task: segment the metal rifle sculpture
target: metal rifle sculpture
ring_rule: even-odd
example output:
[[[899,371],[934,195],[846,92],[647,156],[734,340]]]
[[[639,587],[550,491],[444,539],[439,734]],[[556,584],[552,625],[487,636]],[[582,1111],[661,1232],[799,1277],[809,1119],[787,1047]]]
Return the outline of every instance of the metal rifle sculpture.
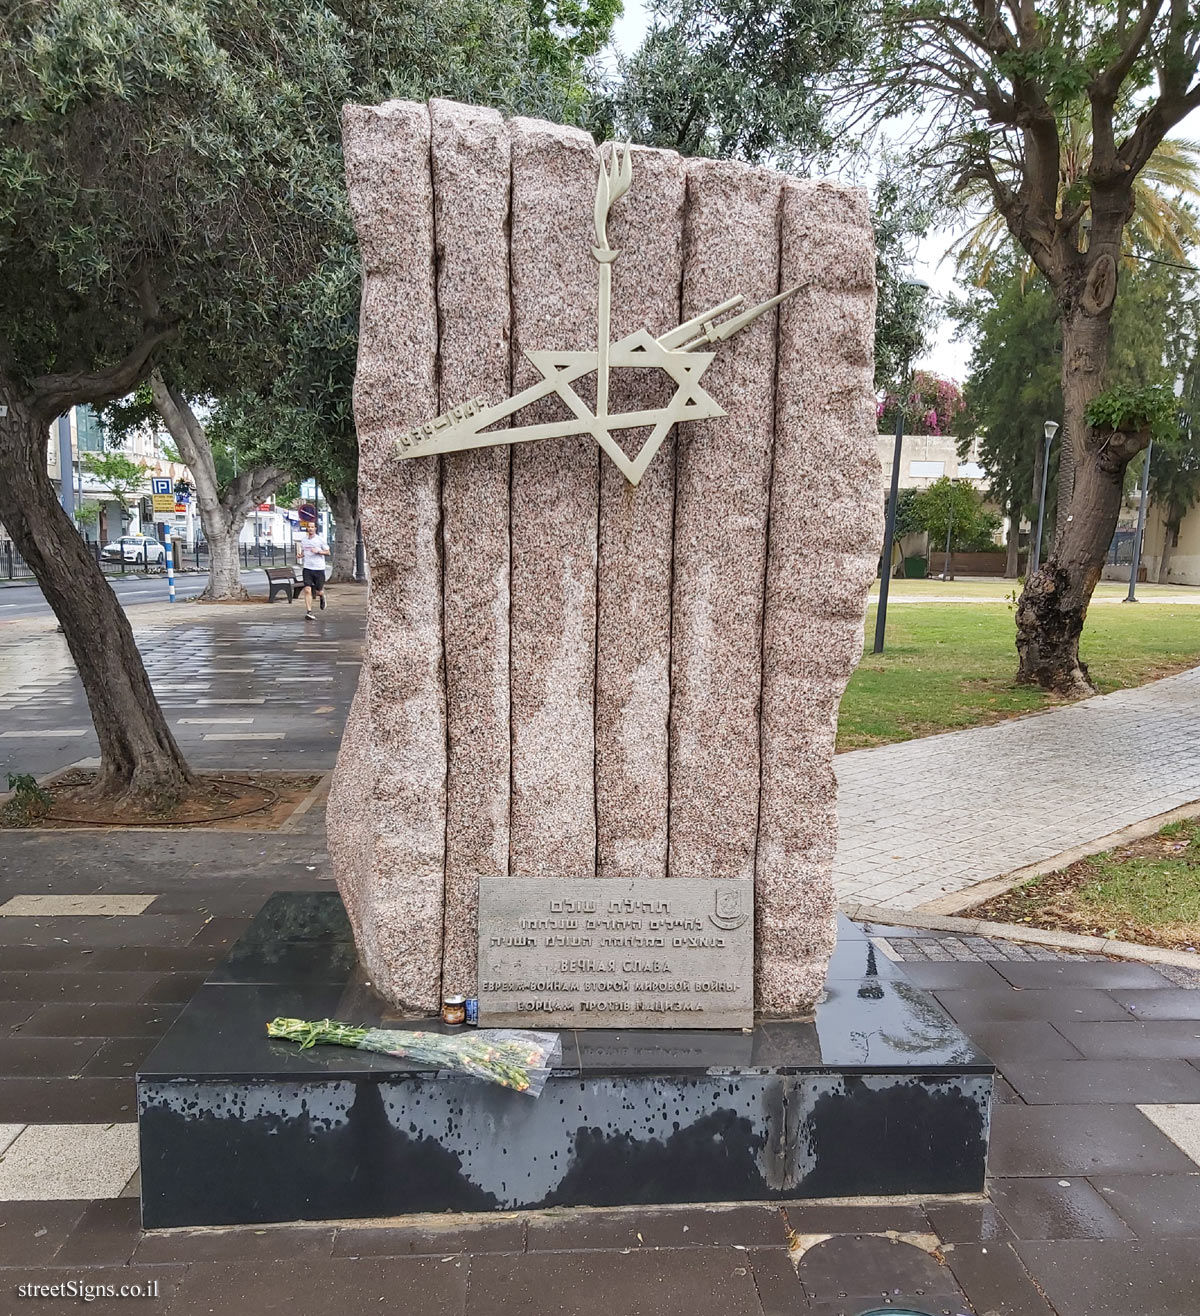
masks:
[[[700,380],[716,353],[696,351],[701,346],[723,342],[796,293],[802,284],[718,323],[718,319],[741,307],[745,297],[738,294],[655,338],[644,328],[610,343],[611,281],[612,265],[619,254],[608,245],[606,226],[611,207],[629,191],[633,177],[630,147],[618,145],[611,152],[611,171],[601,162],[595,202],[596,245],[591,253],[599,268],[597,349],[580,351],[526,350],[526,357],[544,378],[501,404],[489,405],[477,397],[452,408],[449,412],[401,434],[396,452],[403,459],[470,449],[586,434],[591,435],[632,485],[637,485],[673,424],[721,416],[728,414],[700,385]],[[613,368],[661,369],[675,381],[676,392],[664,408],[609,414],[609,375]],[[558,396],[576,418],[491,430],[523,408],[550,396]],[[628,457],[613,437],[613,430],[653,427],[635,458]],[[595,413],[575,392],[571,384],[595,371],[597,379]]]

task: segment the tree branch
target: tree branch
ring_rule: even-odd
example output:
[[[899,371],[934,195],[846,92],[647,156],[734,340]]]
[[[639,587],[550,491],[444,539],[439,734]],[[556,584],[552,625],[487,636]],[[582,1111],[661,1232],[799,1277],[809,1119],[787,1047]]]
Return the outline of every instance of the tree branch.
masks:
[[[146,334],[120,363],[106,370],[41,376],[32,380],[29,387],[29,408],[36,417],[48,425],[74,405],[103,405],[132,391],[149,374],[153,353],[160,345],[175,336],[177,330],[174,326],[157,329]]]

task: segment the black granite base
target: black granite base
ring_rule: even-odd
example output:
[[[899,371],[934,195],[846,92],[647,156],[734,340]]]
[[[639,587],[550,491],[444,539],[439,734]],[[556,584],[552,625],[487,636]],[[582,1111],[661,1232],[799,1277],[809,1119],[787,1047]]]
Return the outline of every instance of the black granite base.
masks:
[[[564,1031],[562,1061],[537,1099],[471,1078],[346,1048],[318,1047],[306,1052],[265,1037],[265,1023],[277,1015],[426,1028],[441,1025],[394,1020],[360,979],[348,922],[337,895],[277,894],[194,998],[137,1074],[144,1227],[369,1217],[431,1211],[485,1211],[569,1205],[650,1204],[973,1191],[983,1188],[993,1069],[934,1000],[875,950],[862,929],[843,919],[824,999],[811,1023],[760,1023],[751,1033]]]

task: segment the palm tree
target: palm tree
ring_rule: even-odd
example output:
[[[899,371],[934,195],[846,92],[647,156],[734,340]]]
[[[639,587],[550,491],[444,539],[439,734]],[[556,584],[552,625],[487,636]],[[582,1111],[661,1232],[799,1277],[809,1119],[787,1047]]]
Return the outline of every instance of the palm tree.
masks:
[[[1134,215],[1125,229],[1125,263],[1131,268],[1136,265],[1135,250],[1150,251],[1175,260],[1184,261],[1189,246],[1200,245],[1200,221],[1188,202],[1200,200],[1200,141],[1164,138],[1133,184]],[[988,213],[974,225],[949,249],[960,268],[970,268],[972,280],[981,286],[989,283],[997,258],[1011,240],[1004,218],[994,208],[992,191],[985,179],[972,178],[959,187],[958,196],[970,209],[988,205]],[[1067,118],[1062,130],[1058,213],[1089,200],[1088,174],[1091,161],[1090,118],[1081,115]],[[1079,229],[1081,243],[1086,244],[1091,214],[1086,212]],[[1007,171],[1003,159],[994,159],[993,166],[1002,179]],[[1029,261],[1024,277],[1032,276],[1034,265]]]

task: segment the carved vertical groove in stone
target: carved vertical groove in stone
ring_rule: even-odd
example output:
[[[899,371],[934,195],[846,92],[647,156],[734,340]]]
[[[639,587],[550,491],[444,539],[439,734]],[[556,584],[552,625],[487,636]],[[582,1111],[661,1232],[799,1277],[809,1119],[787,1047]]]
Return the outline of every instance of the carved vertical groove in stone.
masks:
[[[510,797],[509,622],[509,447],[498,445],[443,457],[443,621],[446,663],[448,751],[446,843],[446,904],[442,977],[444,989],[473,995],[476,981],[478,877],[503,875],[508,871]],[[435,226],[438,251],[438,303],[441,367],[439,413],[476,395],[493,404],[508,397],[510,384],[509,219],[510,148],[507,124],[497,112],[434,99],[431,108]]]
[[[606,457],[601,462],[596,697],[596,775],[599,876],[625,878],[666,876],[671,575],[676,436],[669,434],[635,489]],[[684,163],[675,153],[636,149],[632,155],[633,189],[614,209],[608,227],[610,243],[620,254],[613,267],[612,339],[645,328],[655,337],[678,323],[685,188]],[[611,379],[610,410],[614,413],[666,406],[675,385],[662,371],[615,371]],[[647,435],[626,430],[616,436],[631,456]]]
[[[761,725],[763,766],[756,880],[756,1007],[764,1014],[788,1014],[807,1007],[819,993],[834,942],[836,901],[831,875],[837,832],[833,755],[838,702],[862,650],[865,603],[878,558],[881,521],[873,388],[874,250],[865,197],[853,189],[787,180],[783,190],[781,284],[812,283],[781,310],[764,636]]]
[[[720,348],[702,383],[729,416],[684,425],[678,437],[670,733],[670,874],[682,877],[752,878],[758,821],[761,624],[769,482],[773,439],[776,313],[768,313]],[[688,161],[682,313],[686,318],[739,292],[750,306],[778,292],[780,175],[728,162]]]
[[[511,536],[511,641],[512,797],[510,873],[524,876],[593,876],[595,871],[594,700],[599,449],[589,437],[568,437],[512,447]],[[596,267],[589,254],[598,156],[590,137],[577,130],[521,118],[512,120],[512,322],[516,349],[577,350],[595,339]],[[556,398],[517,412],[513,424],[538,423],[564,413]],[[518,391],[541,377],[526,360],[515,357],[513,388]]]
[[[347,107],[343,123],[348,186],[365,268],[354,410],[359,439],[362,518],[372,577],[363,673],[331,791],[327,828],[335,871],[368,973],[383,996],[414,1009],[433,1009],[440,990],[445,828],[445,719],[441,632],[440,485],[438,462],[398,462],[392,453],[399,431],[435,413],[437,334],[433,279],[433,223],[429,113],[423,105],[395,101],[376,108]]]

